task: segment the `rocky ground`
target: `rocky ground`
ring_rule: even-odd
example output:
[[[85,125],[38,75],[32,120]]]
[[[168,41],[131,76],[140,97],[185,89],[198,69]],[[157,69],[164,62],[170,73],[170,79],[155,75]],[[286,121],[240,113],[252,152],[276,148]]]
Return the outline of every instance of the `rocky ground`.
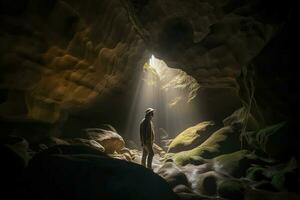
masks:
[[[285,143],[284,138],[288,136],[286,123],[281,123],[259,130],[252,118],[248,124],[246,133],[241,133],[243,127],[239,121],[244,109],[240,109],[224,120],[224,127],[218,127],[212,122],[202,122],[183,131],[166,146],[162,148],[155,144],[154,148],[153,171],[147,169],[140,165],[142,150],[132,141],[125,141],[116,131],[113,127],[96,128],[86,129],[81,138],[64,139],[52,137],[37,144],[29,144],[25,139],[15,136],[11,136],[1,139],[2,164],[5,170],[2,170],[3,180],[6,184],[4,191],[13,199],[24,195],[32,199],[161,199],[165,200],[170,199],[195,200],[202,199],[243,199],[247,200],[258,199],[300,199],[299,189],[300,183],[299,163],[297,155],[285,154],[292,146]],[[240,138],[243,138],[243,146],[241,146]]]

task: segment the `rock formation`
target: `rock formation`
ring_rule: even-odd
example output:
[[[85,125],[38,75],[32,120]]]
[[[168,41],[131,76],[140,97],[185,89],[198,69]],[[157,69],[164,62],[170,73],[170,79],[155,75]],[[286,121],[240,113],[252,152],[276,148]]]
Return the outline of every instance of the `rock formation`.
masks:
[[[11,199],[28,197],[34,199],[100,199],[184,199],[188,200],[203,199],[299,199],[299,182],[298,123],[299,107],[297,66],[294,62],[296,38],[295,3],[288,0],[283,2],[252,0],[216,0],[84,0],[0,0],[0,122],[1,126],[0,147],[4,169],[1,173],[5,192]],[[178,71],[177,78],[165,75],[165,79],[161,81],[166,89],[181,89],[184,84],[188,93],[201,117],[194,125],[185,124],[185,131],[178,131],[176,136],[168,133],[161,127],[168,150],[166,154],[162,141],[156,141],[153,168],[154,173],[136,164],[140,162],[141,154],[140,147],[125,132],[130,111],[139,82],[143,80],[143,67],[152,55],[162,60],[170,67]],[[187,85],[180,78],[184,75],[190,75],[194,80]],[[169,103],[177,110],[181,106],[174,101]],[[110,127],[102,124],[112,124],[116,129]]]

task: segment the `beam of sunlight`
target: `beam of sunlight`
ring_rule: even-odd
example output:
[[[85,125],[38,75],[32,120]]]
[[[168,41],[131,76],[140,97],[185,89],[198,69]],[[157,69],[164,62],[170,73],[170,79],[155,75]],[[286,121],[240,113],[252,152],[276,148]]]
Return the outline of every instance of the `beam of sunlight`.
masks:
[[[180,69],[169,68],[163,61],[151,56],[148,62],[144,65],[138,81],[134,97],[131,104],[126,131],[126,136],[130,139],[139,142],[139,123],[144,118],[145,110],[149,107],[156,109],[153,120],[156,134],[156,142],[160,143],[159,138],[166,138],[167,134],[171,138],[190,126],[194,125],[200,121],[200,114],[198,111],[198,102],[194,101],[200,86],[195,79],[188,75]]]

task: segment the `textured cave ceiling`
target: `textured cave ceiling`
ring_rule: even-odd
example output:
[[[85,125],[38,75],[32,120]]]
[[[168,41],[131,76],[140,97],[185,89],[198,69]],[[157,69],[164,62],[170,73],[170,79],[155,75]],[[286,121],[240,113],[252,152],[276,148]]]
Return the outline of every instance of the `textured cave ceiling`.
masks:
[[[179,68],[195,78],[200,85],[198,98],[202,100],[204,117],[221,119],[239,107],[245,99],[240,93],[241,83],[237,81],[242,69],[256,62],[265,63],[259,60],[261,53],[277,35],[281,33],[288,21],[292,6],[287,2],[283,4],[271,1],[247,0],[190,0],[186,1],[174,0],[88,0],[84,1],[68,0],[1,0],[0,58],[1,67],[0,84],[1,93],[0,116],[5,125],[17,123],[44,123],[51,126],[55,124],[62,125],[70,132],[78,128],[92,126],[100,122],[115,123],[116,127],[121,127],[128,110],[126,106],[139,73],[143,65],[153,54],[167,63],[170,67]],[[261,83],[266,78],[271,84],[273,80],[267,74],[260,77],[256,82]]]

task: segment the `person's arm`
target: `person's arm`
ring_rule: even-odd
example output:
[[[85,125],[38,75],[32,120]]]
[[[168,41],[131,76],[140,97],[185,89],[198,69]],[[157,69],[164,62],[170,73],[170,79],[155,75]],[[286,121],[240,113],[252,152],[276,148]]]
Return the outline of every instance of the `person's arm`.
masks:
[[[144,131],[143,133],[144,129],[143,131],[144,127],[143,129],[143,123],[141,123],[140,126],[140,139],[142,147],[144,144]]]

